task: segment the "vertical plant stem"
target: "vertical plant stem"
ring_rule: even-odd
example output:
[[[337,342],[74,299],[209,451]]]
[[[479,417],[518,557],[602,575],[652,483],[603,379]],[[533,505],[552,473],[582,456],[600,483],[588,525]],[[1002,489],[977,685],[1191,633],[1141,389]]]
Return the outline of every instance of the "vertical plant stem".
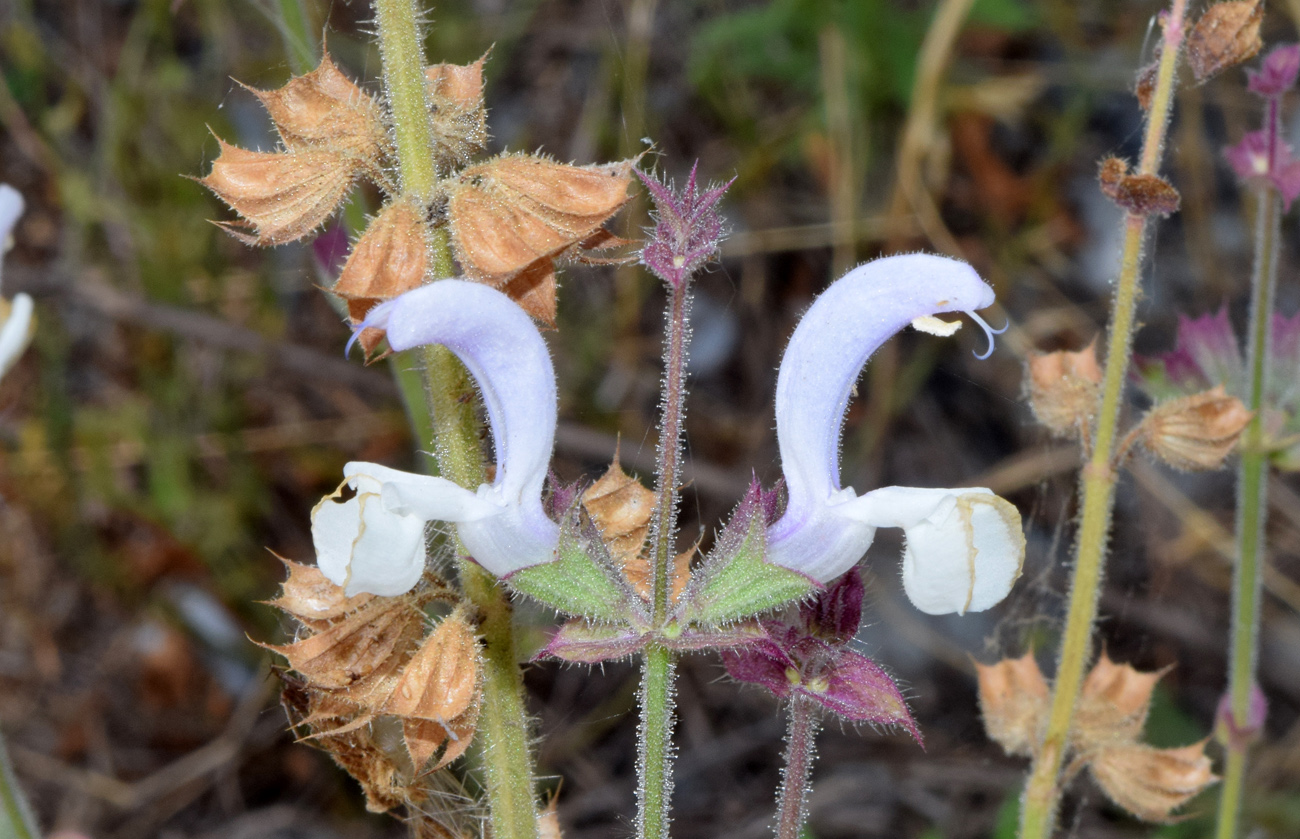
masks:
[[[1216,836],[1220,839],[1231,839],[1237,834],[1249,739],[1241,734],[1251,726],[1251,698],[1255,688],[1263,570],[1265,562],[1264,539],[1267,509],[1268,454],[1265,447],[1263,413],[1275,291],[1280,240],[1281,198],[1273,186],[1259,188],[1256,221],[1256,243],[1248,340],[1248,382],[1247,405],[1254,414],[1242,437],[1237,490],[1236,536],[1237,550],[1234,579],[1228,692],[1231,718],[1227,740],[1228,761],[1220,798]],[[1269,136],[1276,136],[1277,100],[1269,101],[1269,120],[1275,124]]]
[[[662,410],[657,466],[656,507],[652,521],[652,598],[654,626],[662,626],[667,620],[671,601],[673,555],[680,469],[681,436],[684,417],[685,365],[689,338],[688,323],[690,296],[688,277],[680,286],[668,283],[669,299],[666,324]],[[670,801],[672,789],[671,740],[675,712],[673,682],[675,667],[673,652],[656,644],[646,648],[640,699],[640,738],[638,756],[638,839],[665,839],[668,835]]]
[[[534,779],[522,679],[516,659],[510,600],[494,577],[473,562],[465,561],[460,564],[460,579],[465,594],[477,608],[484,645],[484,690],[478,728],[482,740],[491,830],[494,839],[535,839],[537,835],[536,801],[533,792]],[[402,191],[429,201],[437,184],[424,75],[424,62],[414,0],[375,0],[386,94],[395,134]],[[422,350],[426,392],[433,421],[434,445],[441,474],[471,490],[483,482],[485,472],[480,443],[481,427],[474,410],[475,396],[468,372],[449,350],[437,345]],[[435,231],[433,245],[434,273],[446,277],[453,272],[446,234]]]
[[[397,148],[400,184],[403,192],[413,194],[426,202],[430,199],[437,182],[434,160],[434,144],[428,109],[427,92],[424,74],[424,59],[418,22],[416,0],[375,0],[375,6],[385,90]]]
[[[796,694],[791,702],[784,773],[778,803],[777,839],[799,839],[806,816],[806,807],[818,725],[814,703],[810,700]]]
[[[0,836],[4,839],[39,839],[40,835],[29,807],[15,776],[2,738],[0,738]]]
[[[643,677],[639,696],[640,718],[638,745],[638,800],[637,839],[666,839],[669,831],[671,793],[673,784],[671,763],[672,753],[672,730],[675,718],[675,661],[671,651],[654,643],[644,650]]]
[[[1114,500],[1116,473],[1112,463],[1132,345],[1147,217],[1130,213],[1126,216],[1120,271],[1111,315],[1102,391],[1097,411],[1092,454],[1081,475],[1083,502],[1065,627],[1053,687],[1050,716],[1023,794],[1020,839],[1045,839],[1053,829],[1060,790],[1060,772],[1087,663],[1091,657],[1092,639]],[[1157,174],[1161,160],[1184,31],[1186,0],[1174,0],[1165,25],[1163,47],[1150,107],[1138,174]]]

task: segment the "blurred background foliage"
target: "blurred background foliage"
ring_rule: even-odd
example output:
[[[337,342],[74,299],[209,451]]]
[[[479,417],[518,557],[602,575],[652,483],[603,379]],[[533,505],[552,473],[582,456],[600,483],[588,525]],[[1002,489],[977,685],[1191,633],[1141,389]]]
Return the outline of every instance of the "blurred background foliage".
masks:
[[[379,62],[362,0],[10,0],[0,7],[0,178],[24,192],[29,206],[5,265],[4,292],[36,295],[40,328],[33,348],[0,385],[0,722],[45,825],[97,837],[402,835],[392,820],[363,816],[357,791],[318,754],[288,741],[262,652],[244,638],[274,639],[282,628],[267,607],[282,571],[270,552],[310,560],[309,511],[351,458],[414,467],[412,438],[391,369],[341,359],[347,332],[326,294],[339,237],[263,251],[246,248],[208,222],[229,213],[191,178],[205,174],[220,138],[253,148],[274,147],[269,121],[242,84],[269,89],[316,64],[322,35],[344,71],[376,91]],[[974,335],[947,342],[904,334],[873,362],[845,426],[845,482],[863,488],[891,483],[987,485],[1015,500],[1030,526],[1027,575],[1005,607],[960,621],[922,619],[899,600],[892,542],[873,547],[872,619],[860,642],[908,683],[929,750],[870,731],[825,734],[811,825],[815,836],[1011,837],[1022,766],[985,742],[976,713],[969,659],[1054,648],[1072,513],[1074,455],[1036,429],[1018,395],[1025,352],[1086,345],[1105,318],[1118,215],[1094,188],[1095,162],[1105,153],[1133,155],[1139,116],[1129,89],[1135,69],[1150,58],[1149,25],[1159,3],[1110,0],[771,0],[460,0],[431,9],[426,47],[431,60],[467,62],[492,49],[486,73],[493,149],[536,150],[583,164],[649,151],[644,163],[680,177],[697,157],[708,178],[738,177],[725,209],[733,233],[696,301],[685,535],[707,538],[755,471],[768,482],[777,476],[770,404],[778,355],[800,312],[837,270],[881,253],[922,248],[960,253],[990,278],[1014,327],[990,362],[973,362]],[[1231,522],[1230,475],[1180,476],[1143,463],[1121,496],[1102,634],[1113,656],[1149,669],[1174,663],[1150,723],[1155,743],[1184,743],[1206,734],[1221,687],[1228,573],[1221,546]],[[621,440],[624,463],[645,476],[652,461],[662,295],[637,269],[571,268],[562,275],[559,330],[551,335],[563,395],[557,470],[565,480],[598,474]],[[1185,212],[1160,230],[1140,350],[1168,349],[1176,311],[1198,314],[1229,300],[1240,323],[1249,249],[1240,196],[1217,153],[1256,119],[1239,71],[1180,93],[1170,166]],[[764,836],[776,780],[780,719],[764,696],[720,682],[717,662],[698,656],[683,666],[679,836]],[[612,666],[599,674],[545,665],[528,670],[545,769],[555,777],[567,836],[623,832],[632,807],[632,669]],[[1300,492],[1279,482],[1263,668],[1274,714],[1250,787],[1254,815],[1274,837],[1300,835]],[[1065,820],[1075,836],[1149,836],[1082,782]],[[1294,218],[1287,220],[1281,307],[1300,308]],[[954,38],[923,60],[934,21],[964,5]],[[1294,39],[1292,4],[1272,5],[1265,39]],[[362,192],[341,216],[355,230],[378,196]],[[646,213],[639,199],[625,209],[620,230],[635,235]],[[1161,835],[1206,836],[1207,820],[1195,817]],[[550,616],[528,613],[531,643],[544,639]]]

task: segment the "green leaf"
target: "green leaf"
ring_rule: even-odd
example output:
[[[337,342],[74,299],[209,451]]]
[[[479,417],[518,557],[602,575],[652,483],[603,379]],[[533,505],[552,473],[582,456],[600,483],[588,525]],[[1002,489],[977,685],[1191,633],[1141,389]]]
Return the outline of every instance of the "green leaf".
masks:
[[[515,572],[504,579],[512,588],[562,612],[611,623],[624,624],[638,622],[644,625],[648,620],[641,601],[621,573],[616,570],[606,548],[593,526],[580,522],[576,512],[567,517],[562,528],[555,561],[528,567]]]
[[[808,577],[766,561],[766,519],[762,512],[761,491],[755,482],[720,536],[714,549],[694,575],[680,599],[679,615],[682,622],[710,626],[727,623],[768,611],[808,595],[818,584]]]

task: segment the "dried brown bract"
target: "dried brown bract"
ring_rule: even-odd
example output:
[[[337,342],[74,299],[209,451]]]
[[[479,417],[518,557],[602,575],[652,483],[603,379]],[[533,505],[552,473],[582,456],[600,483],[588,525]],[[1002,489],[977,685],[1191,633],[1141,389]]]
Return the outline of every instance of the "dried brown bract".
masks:
[[[426,635],[427,623],[423,608],[431,599],[455,599],[442,581],[431,578],[411,593],[398,597],[363,595],[349,598],[315,568],[285,561],[289,576],[275,605],[303,621],[306,634],[289,645],[261,645],[284,656],[293,672],[284,676],[283,702],[295,727],[305,730],[302,739],[326,751],[363,785],[369,810],[383,811],[419,796],[420,776],[444,767],[465,752],[474,736],[480,705],[480,656],[473,628],[458,608]]]
[[[1160,403],[1148,413],[1141,423],[1140,440],[1146,448],[1165,462],[1175,468],[1193,471],[1219,469],[1235,446],[1253,415],[1238,398],[1228,395],[1221,384],[1209,391]]]
[[[450,166],[463,166],[487,146],[488,133],[483,95],[483,66],[487,58],[487,54],[467,66],[442,63],[426,67],[425,72],[431,120],[438,151]]]
[[[369,165],[379,158],[386,136],[378,103],[342,73],[326,53],[318,67],[306,75],[294,78],[280,88],[273,90],[250,89],[264,105],[288,150],[323,149],[348,153]]]
[[[1072,737],[1081,750],[1091,749],[1110,742],[1135,742],[1141,737],[1146,720],[1154,687],[1168,669],[1142,673],[1128,664],[1115,664],[1104,651],[1085,680],[1076,712],[1075,724]]]
[[[236,237],[249,245],[274,245],[296,240],[314,231],[335,211],[350,189],[354,180],[354,168],[343,153],[321,150],[295,153],[253,152],[230,145],[219,139],[220,153],[209,175],[199,180],[242,217],[242,221],[217,223]]]
[[[1197,80],[1203,82],[1223,70],[1254,57],[1261,49],[1263,44],[1259,34],[1264,12],[1263,0],[1234,0],[1214,4],[1207,9],[1187,36],[1187,55],[1189,63]]]
[[[1113,802],[1139,819],[1157,823],[1170,821],[1173,812],[1219,779],[1211,771],[1210,759],[1204,754],[1205,740],[1185,747],[1173,749],[1159,749],[1141,744],[1118,745],[1101,750],[1090,760],[1089,767],[1094,779]]]
[[[1217,780],[1203,751],[1206,741],[1175,749],[1157,749],[1140,742],[1155,685],[1168,669],[1144,673],[1126,664],[1116,664],[1104,651],[1084,681],[1078,701],[1069,745],[1075,756],[1068,775],[1087,767],[1111,800],[1138,818],[1155,822],[1169,821],[1172,811]],[[1050,699],[1047,685],[1031,653],[1017,659],[1005,659],[990,667],[976,663],[980,704],[987,734],[1009,754],[1035,757],[1042,744],[1041,734],[1048,715]]]
[[[326,53],[319,67],[305,76],[293,78],[281,88],[269,91],[253,90],[270,115],[284,143],[284,152],[255,152],[232,146],[219,139],[220,153],[207,177],[198,180],[242,217],[242,221],[219,224],[242,241],[254,245],[276,245],[302,238],[318,228],[340,205],[358,176],[365,174],[383,183],[382,166],[386,136],[378,104],[339,71]]]
[[[1149,111],[1156,86],[1162,49],[1159,43],[1157,43],[1153,60],[1138,71],[1134,91],[1140,106],[1145,111]]]
[[[382,301],[394,298],[423,284],[430,266],[428,230],[424,214],[414,200],[403,197],[386,206],[370,224],[352,250],[332,291],[348,301],[349,315],[354,324],[360,323],[372,307]],[[368,357],[382,338],[382,330],[365,329],[359,339]]]
[[[980,706],[988,736],[1004,748],[1008,755],[1032,756],[1039,745],[1042,726],[1046,718],[1049,701],[1048,687],[1031,651],[1018,659],[1005,659],[993,665],[985,665],[975,662],[978,679]]]
[[[640,596],[648,600],[652,594],[650,564],[644,554],[654,510],[655,494],[624,472],[617,455],[605,473],[581,495],[581,502],[597,527],[611,555]],[[695,552],[693,548],[674,559],[671,597],[676,599],[689,579],[690,564]]]
[[[1095,341],[1079,352],[1062,351],[1030,355],[1027,365],[1026,388],[1030,406],[1039,422],[1055,434],[1064,436],[1077,433],[1086,428],[1097,405],[1102,372],[1097,362]]]
[[[519,303],[531,298],[530,312],[548,324],[553,322],[554,277],[553,261],[571,249],[580,248],[601,230],[601,225],[626,203],[635,160],[599,166],[573,166],[530,155],[508,154],[461,171],[448,185],[450,228],[456,257],[468,277],[502,288]],[[529,280],[523,288],[514,282],[523,275]],[[599,236],[593,245],[604,248],[605,243]]]
[[[1148,216],[1152,215],[1167,216],[1178,211],[1180,204],[1180,195],[1169,182],[1155,174],[1128,174],[1128,164],[1119,159],[1112,157],[1102,161],[1099,172],[1099,181],[1102,192],[1119,206],[1134,215]]]

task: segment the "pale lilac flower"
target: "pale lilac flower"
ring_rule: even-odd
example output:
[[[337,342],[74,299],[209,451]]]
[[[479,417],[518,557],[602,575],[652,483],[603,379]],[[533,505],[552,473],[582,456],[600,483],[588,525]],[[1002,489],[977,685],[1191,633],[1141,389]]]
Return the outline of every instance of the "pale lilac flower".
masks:
[[[0,320],[4,321],[0,327],[0,377],[9,371],[30,343],[33,330],[34,304],[31,297],[24,293],[18,293],[11,302],[0,298]],[[7,184],[0,184],[0,272],[3,267],[3,257],[10,245],[11,234],[24,210],[24,200],[19,192]]]
[[[1278,46],[1269,52],[1262,62],[1258,70],[1247,70],[1248,90],[1266,98],[1279,98],[1295,85],[1300,69],[1300,44],[1293,43]]]
[[[452,522],[471,557],[497,576],[552,559],[560,530],[543,509],[542,492],[553,445],[557,410],[555,378],[548,349],[529,316],[505,295],[479,283],[442,279],[376,307],[358,328],[386,328],[389,345],[396,351],[427,344],[443,344],[460,358],[477,382],[486,408],[496,452],[496,480],[471,492],[444,478],[408,473],[371,463],[353,462],[345,467],[345,482],[357,495],[343,502],[339,491],[323,500],[313,513],[313,536],[322,573],[352,594],[363,592],[391,596],[411,589],[424,571],[424,524],[433,521]]]
[[[935,314],[965,312],[990,333],[990,352],[993,332],[974,311],[993,305],[994,293],[965,263],[938,256],[915,254],[879,259],[855,268],[821,294],[800,322],[783,357],[778,377],[776,400],[777,434],[788,498],[785,514],[768,529],[769,561],[825,582],[834,579],[856,563],[871,544],[877,527],[903,527],[907,542],[903,560],[903,586],[917,608],[933,614],[984,610],[1004,598],[1020,572],[1025,548],[1019,514],[1013,505],[984,488],[940,489],[885,487],[859,497],[853,488],[839,485],[839,435],[853,386],[866,360],[883,342],[910,324],[931,332],[952,333]]]

